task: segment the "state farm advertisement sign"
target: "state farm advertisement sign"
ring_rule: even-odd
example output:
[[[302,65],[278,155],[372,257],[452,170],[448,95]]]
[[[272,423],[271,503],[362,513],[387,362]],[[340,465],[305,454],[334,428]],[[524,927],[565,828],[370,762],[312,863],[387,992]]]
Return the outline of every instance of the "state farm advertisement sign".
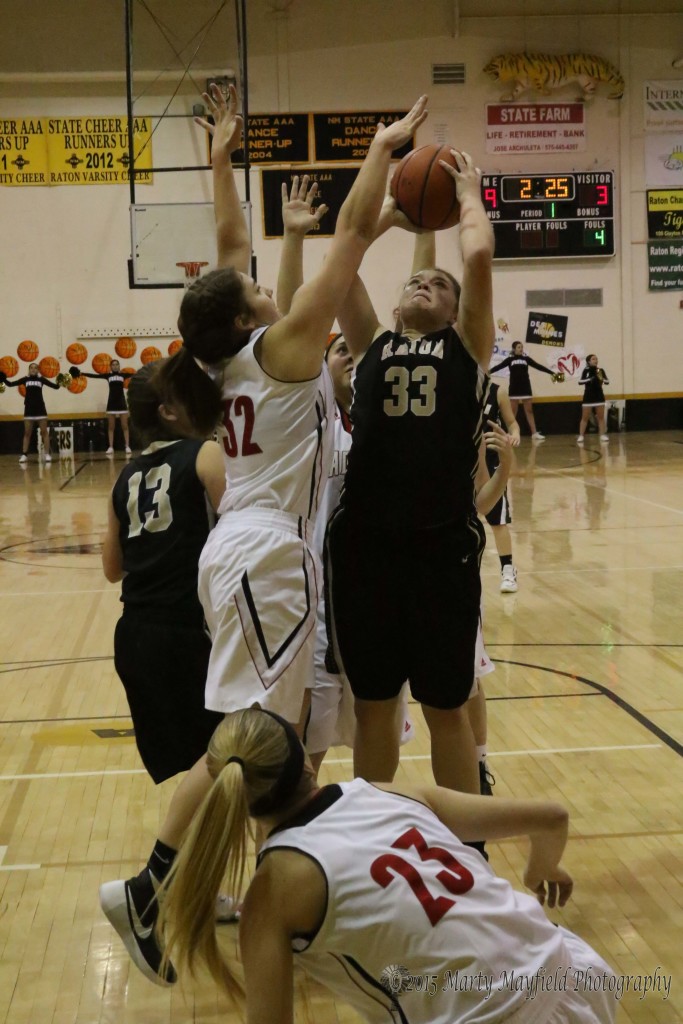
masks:
[[[584,116],[584,105],[580,103],[542,103],[536,104],[514,103],[487,104],[486,152],[491,153],[506,154],[529,153],[576,152],[586,149],[586,136]]]

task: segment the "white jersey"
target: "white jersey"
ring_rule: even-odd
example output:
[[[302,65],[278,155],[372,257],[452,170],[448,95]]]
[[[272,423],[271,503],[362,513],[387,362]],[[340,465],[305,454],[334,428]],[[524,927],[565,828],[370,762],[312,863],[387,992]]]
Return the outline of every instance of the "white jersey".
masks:
[[[224,413],[223,426],[219,432],[226,458],[228,486],[219,508],[219,513],[254,507],[280,510],[310,520],[315,519],[322,492],[327,481],[331,456],[334,402],[332,382],[325,364],[320,375],[313,380],[301,382],[283,382],[268,376],[259,364],[253,349],[267,328],[262,327],[252,333],[247,344],[227,362],[223,375],[222,390]]]
[[[351,433],[345,429],[343,420],[339,407],[335,401],[334,407],[335,411],[333,426],[333,449],[329,475],[320,503],[314,531],[314,547],[322,560],[323,554],[324,540],[327,523],[332,513],[338,505],[345,477],[348,454],[351,447],[352,437]]]
[[[387,1024],[491,1024],[513,1017],[518,1021],[548,1024],[563,999],[561,982],[542,991],[542,978],[561,978],[564,970],[587,960],[611,975],[609,967],[583,941],[549,922],[535,898],[515,891],[507,881],[496,876],[476,850],[462,844],[427,807],[413,799],[384,792],[358,778],[352,782],[326,788],[291,825],[269,836],[260,854],[279,847],[299,849],[318,864],[327,879],[328,895],[326,914],[319,931],[311,939],[293,939],[296,961],[305,971],[355,1008],[369,1021]],[[533,1000],[529,988],[537,977]]]

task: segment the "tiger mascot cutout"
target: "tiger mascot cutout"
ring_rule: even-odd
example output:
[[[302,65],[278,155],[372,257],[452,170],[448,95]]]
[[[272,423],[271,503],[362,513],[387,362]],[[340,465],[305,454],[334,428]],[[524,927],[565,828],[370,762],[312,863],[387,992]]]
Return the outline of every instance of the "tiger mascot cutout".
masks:
[[[602,58],[585,54],[552,55],[519,53],[515,54],[501,54],[493,58],[482,70],[500,83],[514,82],[512,93],[501,97],[502,101],[516,100],[522,92],[533,89],[544,95],[573,81],[578,82],[582,89],[579,101],[590,101],[593,97],[597,84],[604,81],[614,87],[608,98],[617,99],[622,97],[625,85],[623,77],[614,66]]]

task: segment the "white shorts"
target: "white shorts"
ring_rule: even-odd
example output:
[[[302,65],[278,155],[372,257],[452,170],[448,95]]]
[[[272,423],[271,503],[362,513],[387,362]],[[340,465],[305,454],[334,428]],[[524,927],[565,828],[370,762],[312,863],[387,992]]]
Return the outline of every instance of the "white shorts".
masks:
[[[206,541],[199,563],[199,595],[213,642],[205,692],[206,708],[225,713],[258,704],[295,723],[299,721],[305,688],[312,686],[316,612],[322,588],[322,569],[311,545],[313,525],[301,517],[274,510],[253,508],[225,513]]]
[[[354,697],[347,679],[344,673],[330,673],[326,667],[325,660],[328,644],[323,602],[321,600],[318,611],[315,652],[315,679],[311,694],[311,708],[309,721],[306,731],[306,749],[309,754],[323,753],[333,746],[341,745],[353,748],[355,736],[355,720]],[[408,711],[409,684],[405,684],[401,692],[403,704],[403,721],[401,744],[408,742],[414,737],[414,727]]]

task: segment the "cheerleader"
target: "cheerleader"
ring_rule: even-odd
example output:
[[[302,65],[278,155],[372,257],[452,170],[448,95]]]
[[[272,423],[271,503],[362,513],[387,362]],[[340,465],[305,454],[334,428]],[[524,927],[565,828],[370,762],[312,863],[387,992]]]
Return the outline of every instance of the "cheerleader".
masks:
[[[125,454],[131,455],[128,419],[128,411],[124,391],[124,382],[132,377],[135,373],[121,371],[119,360],[112,359],[109,373],[80,373],[84,376],[94,379],[103,379],[107,381],[109,386],[109,394],[106,408],[109,446],[105,454],[114,454],[114,440],[116,419],[120,417],[125,446]]]
[[[524,354],[522,341],[515,341],[512,346],[512,354],[488,371],[492,375],[504,368],[509,367],[510,374],[508,391],[513,414],[516,418],[520,402],[522,403],[532,438],[539,441],[545,440],[545,436],[537,429],[533,412],[532,399],[532,392],[529,375],[529,366],[554,377],[553,371]]]
[[[59,385],[40,375],[38,363],[30,363],[29,368],[29,375],[13,381],[5,378],[5,383],[9,387],[25,386],[24,413],[24,431],[20,463],[26,462],[34,426],[37,423],[40,430],[44,452],[45,462],[51,462],[50,446],[47,413],[42,392],[43,387],[47,386],[55,390],[59,390]]]
[[[605,398],[602,386],[603,383],[610,383],[604,370],[598,366],[598,357],[594,354],[589,354],[586,359],[586,364],[578,384],[585,388],[582,403],[582,413],[577,441],[578,445],[584,443],[584,437],[592,409],[595,409],[599,428],[601,442],[607,443],[609,439],[606,426],[605,405]]]

